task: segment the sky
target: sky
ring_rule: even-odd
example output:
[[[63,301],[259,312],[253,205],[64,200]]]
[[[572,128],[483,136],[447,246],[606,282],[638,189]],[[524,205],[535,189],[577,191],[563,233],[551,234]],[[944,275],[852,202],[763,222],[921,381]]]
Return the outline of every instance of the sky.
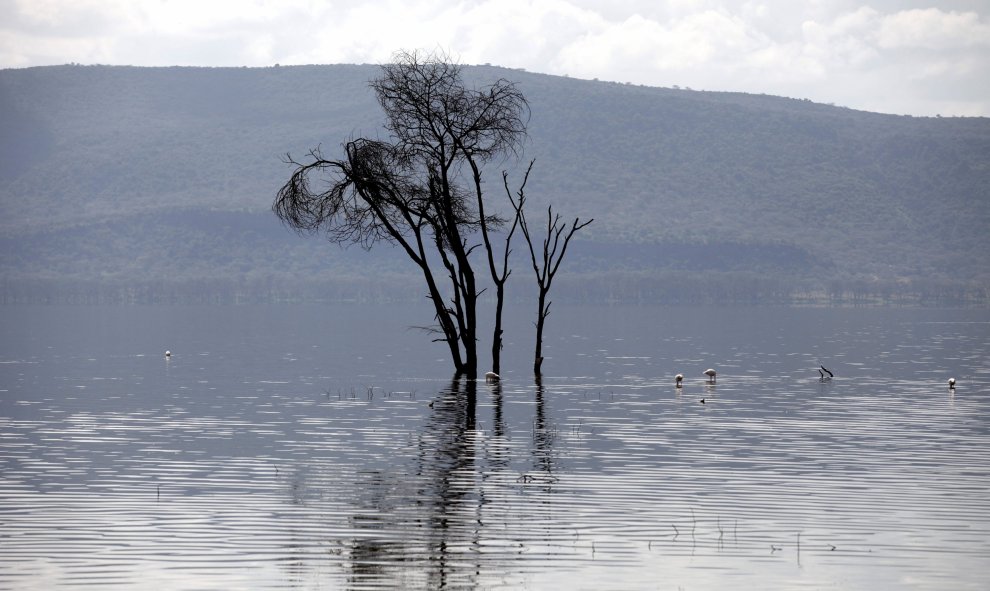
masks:
[[[768,94],[805,99],[867,111],[922,116],[990,116],[990,0],[349,0],[0,0],[0,69],[73,63],[149,66],[254,66],[388,62],[397,50],[441,50],[462,64],[492,64],[540,73],[656,86]]]

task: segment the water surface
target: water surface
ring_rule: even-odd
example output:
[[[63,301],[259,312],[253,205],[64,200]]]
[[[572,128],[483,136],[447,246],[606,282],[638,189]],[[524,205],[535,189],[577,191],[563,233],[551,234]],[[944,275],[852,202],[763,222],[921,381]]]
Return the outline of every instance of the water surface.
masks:
[[[143,587],[166,589],[379,589],[383,588],[764,589],[983,589],[990,565],[990,312],[975,310],[727,308],[555,308],[548,329],[546,375],[537,383],[530,374],[532,328],[527,310],[511,310],[501,385],[452,379],[443,348],[409,327],[429,319],[427,310],[353,306],[0,307],[0,589]],[[714,386],[701,373],[709,366],[720,372]],[[819,379],[819,363],[836,373],[832,381]],[[673,387],[678,371],[686,375],[684,388]]]

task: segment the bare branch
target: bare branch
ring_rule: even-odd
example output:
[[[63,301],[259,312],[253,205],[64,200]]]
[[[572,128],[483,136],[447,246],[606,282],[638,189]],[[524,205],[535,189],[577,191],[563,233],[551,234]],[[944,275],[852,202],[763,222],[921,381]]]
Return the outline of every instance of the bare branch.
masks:
[[[507,174],[503,172],[503,182],[507,195],[515,210],[519,227],[523,234],[529,250],[531,263],[538,286],[538,305],[536,325],[536,348],[534,358],[534,373],[540,376],[543,359],[542,352],[542,343],[545,321],[550,312],[551,302],[547,297],[554,278],[566,253],[567,247],[576,232],[590,224],[593,219],[582,222],[577,217],[569,227],[561,222],[561,215],[554,214],[552,205],[548,206],[545,237],[542,241],[542,251],[538,261],[533,239],[525,213],[525,184],[533,165],[532,161],[520,188],[514,198],[508,184]]]
[[[284,161],[295,170],[278,192],[272,210],[285,224],[299,233],[322,233],[329,241],[342,246],[356,244],[369,249],[381,240],[400,245],[423,273],[439,326],[458,372],[477,372],[476,338],[476,305],[479,294],[470,258],[479,246],[470,236],[480,231],[501,302],[501,288],[509,274],[508,265],[509,242],[519,220],[516,215],[505,244],[501,272],[496,267],[489,232],[509,224],[508,218],[486,211],[481,182],[481,165],[494,159],[517,153],[525,139],[530,107],[514,83],[501,79],[481,88],[469,88],[462,79],[460,66],[441,53],[399,52],[370,85],[385,115],[385,127],[391,135],[387,140],[353,139],[342,145],[344,155],[337,159],[324,158],[318,146],[301,163],[286,153]],[[450,288],[441,291],[436,273],[446,273]]]

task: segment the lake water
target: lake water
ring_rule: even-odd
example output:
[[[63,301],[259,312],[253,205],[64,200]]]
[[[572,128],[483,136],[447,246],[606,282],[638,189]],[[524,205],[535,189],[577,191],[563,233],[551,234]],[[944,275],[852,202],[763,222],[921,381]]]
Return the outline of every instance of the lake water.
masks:
[[[990,310],[601,307],[556,307],[549,320],[542,384],[530,375],[533,330],[527,310],[511,309],[501,385],[452,380],[444,348],[410,326],[429,322],[428,309],[328,306],[105,307],[0,307],[0,589],[94,588],[219,589],[728,589],[987,589],[990,578]],[[836,373],[830,382],[819,379],[819,363]],[[708,385],[703,370],[718,369],[717,385]],[[673,387],[678,371],[686,375],[683,389]]]

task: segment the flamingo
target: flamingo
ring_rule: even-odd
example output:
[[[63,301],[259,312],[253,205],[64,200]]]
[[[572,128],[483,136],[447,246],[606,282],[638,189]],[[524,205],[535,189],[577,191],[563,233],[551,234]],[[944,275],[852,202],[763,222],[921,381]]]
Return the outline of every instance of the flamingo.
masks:
[[[709,377],[709,383],[715,383],[716,381],[716,371],[710,368],[706,370],[703,373]]]

